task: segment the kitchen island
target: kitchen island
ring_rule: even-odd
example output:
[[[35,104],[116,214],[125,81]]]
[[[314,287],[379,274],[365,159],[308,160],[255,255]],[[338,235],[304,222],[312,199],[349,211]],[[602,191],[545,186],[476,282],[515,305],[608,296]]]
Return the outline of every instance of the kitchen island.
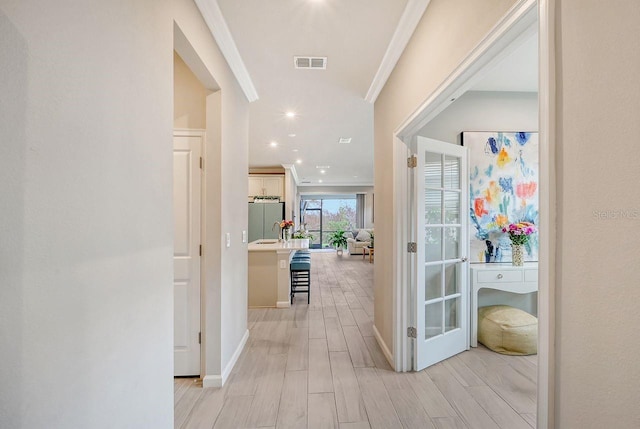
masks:
[[[249,308],[271,307],[285,308],[290,307],[290,276],[289,265],[295,251],[309,249],[309,239],[293,239],[286,242],[270,239],[259,239],[248,244],[248,302]]]

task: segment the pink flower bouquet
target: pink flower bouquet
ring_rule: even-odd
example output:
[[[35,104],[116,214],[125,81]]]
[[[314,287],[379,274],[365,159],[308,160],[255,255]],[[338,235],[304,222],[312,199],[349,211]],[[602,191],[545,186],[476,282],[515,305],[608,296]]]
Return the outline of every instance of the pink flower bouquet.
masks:
[[[527,244],[531,235],[537,231],[535,225],[529,222],[522,221],[517,223],[512,223],[507,226],[502,228],[502,232],[508,233],[512,244],[517,245],[522,245]]]

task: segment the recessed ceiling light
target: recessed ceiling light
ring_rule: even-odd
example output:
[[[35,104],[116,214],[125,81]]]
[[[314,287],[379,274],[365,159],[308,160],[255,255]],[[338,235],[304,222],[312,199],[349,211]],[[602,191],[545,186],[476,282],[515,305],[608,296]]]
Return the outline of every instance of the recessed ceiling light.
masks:
[[[330,166],[328,165],[316,165],[316,168],[319,169],[325,169],[325,170],[330,168]]]
[[[320,183],[323,183],[322,179],[321,179],[317,181]]]
[[[300,150],[296,149],[291,150],[294,152],[298,152]]]
[[[300,159],[296,160],[296,162],[297,164],[301,164],[303,162],[301,161],[303,160]]]
[[[326,170],[320,170],[321,175],[322,174],[325,174],[326,172]]]
[[[271,143],[270,141],[270,145],[273,149],[274,148],[278,146],[278,143],[274,141],[272,141]]]
[[[294,118],[296,115],[296,113],[291,111],[287,111],[289,112],[286,112],[286,116],[289,118]]]
[[[355,175],[352,177],[357,178],[360,176]]]
[[[296,137],[296,134],[295,134],[291,133],[293,134],[288,134],[289,137]]]

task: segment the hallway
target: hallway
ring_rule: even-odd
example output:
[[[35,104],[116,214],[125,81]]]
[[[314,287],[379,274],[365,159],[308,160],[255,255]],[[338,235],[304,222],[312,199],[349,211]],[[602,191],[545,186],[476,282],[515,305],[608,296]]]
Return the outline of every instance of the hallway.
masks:
[[[529,429],[535,427],[536,397],[536,356],[521,357],[500,355],[481,347],[461,354],[418,373],[394,373],[373,336],[373,266],[358,255],[337,257],[335,252],[312,253],[312,284],[311,305],[306,304],[306,295],[300,295],[290,309],[258,309],[249,311],[250,338],[229,380],[223,388],[202,389],[198,379],[175,379],[175,429],[217,428],[225,429],[266,427],[289,428],[478,428]]]

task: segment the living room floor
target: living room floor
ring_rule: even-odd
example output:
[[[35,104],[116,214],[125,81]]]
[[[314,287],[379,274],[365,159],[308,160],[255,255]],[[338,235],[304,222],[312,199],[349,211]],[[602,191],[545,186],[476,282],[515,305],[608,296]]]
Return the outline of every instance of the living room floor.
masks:
[[[308,305],[306,295],[298,295],[290,309],[249,309],[250,338],[225,387],[203,389],[198,379],[175,378],[175,429],[216,428],[228,429],[265,427],[280,428],[479,428],[528,429],[535,428],[537,356],[503,356],[480,346],[417,373],[397,373],[392,371],[374,337],[373,330],[373,266],[360,255],[338,257],[335,252],[312,252],[312,302]]]

